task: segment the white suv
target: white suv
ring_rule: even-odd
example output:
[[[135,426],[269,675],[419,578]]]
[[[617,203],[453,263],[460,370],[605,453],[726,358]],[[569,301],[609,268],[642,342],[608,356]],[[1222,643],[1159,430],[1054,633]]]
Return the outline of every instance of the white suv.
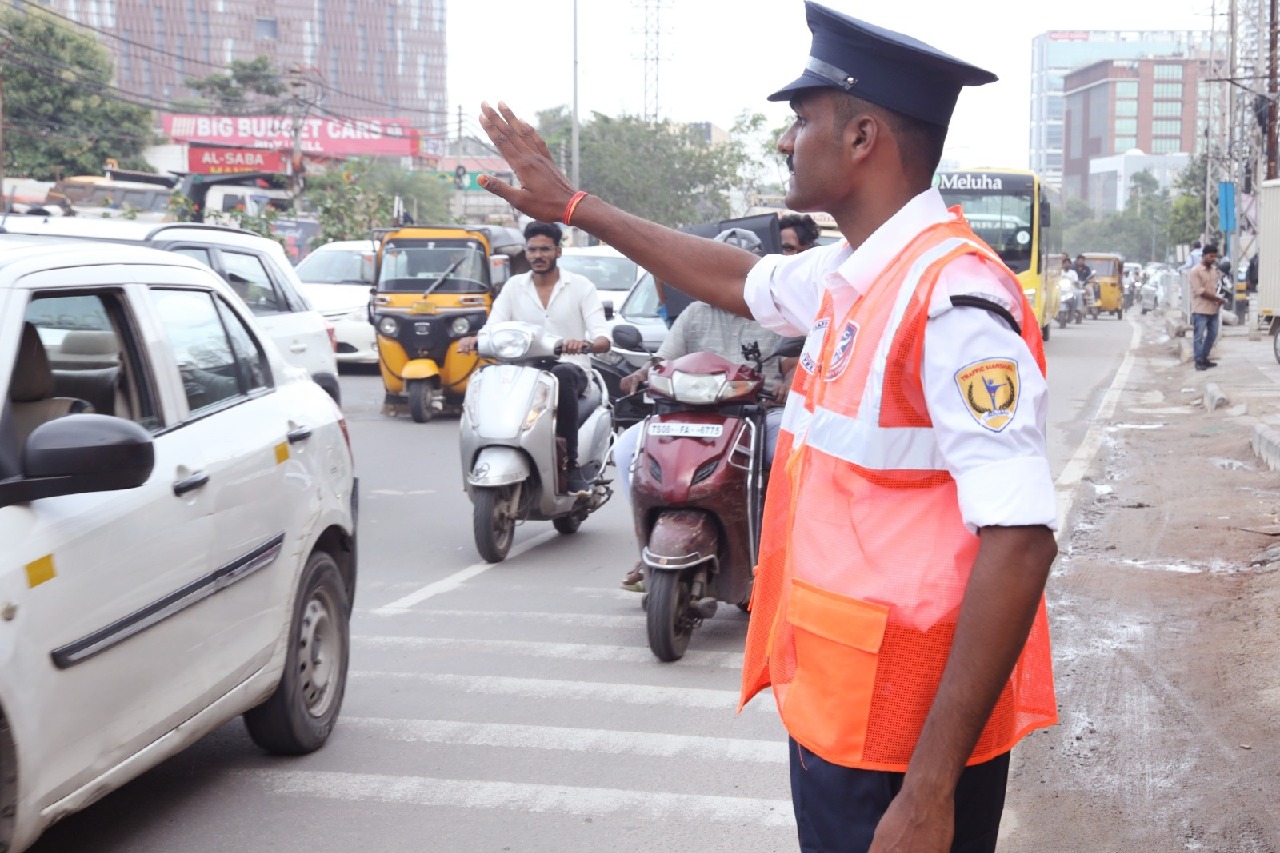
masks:
[[[44,237],[117,242],[148,246],[182,254],[204,263],[228,281],[249,307],[289,363],[302,367],[336,400],[341,400],[331,327],[300,293],[300,282],[282,247],[276,241],[233,227],[191,223],[156,224],[136,221],[79,217],[46,217],[26,215],[5,217],[3,232]]]
[[[346,426],[335,402],[281,355],[228,285],[204,265],[169,252],[99,243],[28,243],[9,237],[0,246],[0,543],[0,850],[23,851],[52,822],[87,805],[242,713],[253,741],[270,752],[299,755],[321,747],[336,722],[345,690],[351,609],[356,583],[356,484]]]

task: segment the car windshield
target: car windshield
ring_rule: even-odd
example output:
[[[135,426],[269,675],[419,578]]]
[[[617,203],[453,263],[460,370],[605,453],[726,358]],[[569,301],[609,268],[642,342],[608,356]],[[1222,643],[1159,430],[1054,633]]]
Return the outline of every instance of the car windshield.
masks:
[[[1114,277],[1118,275],[1118,264],[1115,259],[1105,258],[1095,258],[1086,256],[1086,262],[1097,277]]]
[[[377,288],[381,292],[424,292],[447,270],[454,269],[434,291],[445,293],[477,293],[487,291],[488,273],[483,244],[476,240],[464,239],[389,241],[384,247]]]
[[[326,250],[320,249],[310,254],[297,265],[296,271],[300,279],[304,282],[316,284],[360,284],[369,282],[372,271],[372,254],[369,250],[354,249]]]
[[[574,254],[565,252],[557,262],[561,268],[588,278],[598,290],[617,291],[628,291],[636,281],[637,265],[628,258],[602,255]]]
[[[625,317],[657,317],[658,297],[652,274],[646,272],[631,290],[619,313]]]

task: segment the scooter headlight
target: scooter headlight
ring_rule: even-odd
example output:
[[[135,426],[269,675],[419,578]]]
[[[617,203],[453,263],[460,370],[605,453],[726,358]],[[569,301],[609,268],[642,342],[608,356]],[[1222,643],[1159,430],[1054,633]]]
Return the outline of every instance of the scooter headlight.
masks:
[[[397,335],[398,329],[398,323],[395,317],[389,316],[384,316],[378,322],[377,326],[378,332],[384,336],[393,338]]]
[[[526,431],[532,428],[548,409],[552,401],[551,384],[550,382],[540,380],[535,386],[530,408],[522,427],[522,431]]]
[[[495,331],[482,338],[482,343],[487,339],[488,346],[480,346],[480,355],[489,355],[504,359],[518,359],[526,353],[532,343],[533,337],[531,333],[522,329],[514,328],[503,328]]]
[[[465,336],[469,332],[471,327],[470,320],[466,317],[458,317],[453,320],[450,325],[450,332],[452,336],[457,337]]]
[[[698,405],[705,405],[717,402],[726,383],[725,373],[703,374],[695,374],[676,371],[672,378],[673,396],[680,402]]]

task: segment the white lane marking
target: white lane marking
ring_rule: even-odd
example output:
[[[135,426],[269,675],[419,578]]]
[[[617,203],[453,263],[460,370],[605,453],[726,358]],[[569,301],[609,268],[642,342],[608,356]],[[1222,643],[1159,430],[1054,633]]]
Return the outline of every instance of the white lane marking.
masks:
[[[413,680],[465,693],[520,696],[533,699],[595,701],[636,705],[735,710],[739,692],[706,688],[674,687],[501,676],[470,676],[435,673],[353,670],[348,676],[355,679],[382,679]],[[776,714],[776,704],[767,693],[755,699],[747,708]]]
[[[456,589],[463,583],[500,564],[481,562],[467,567],[438,581],[428,584],[412,593],[374,610],[374,614],[385,615],[403,612],[430,598]],[[507,561],[560,534],[552,530],[533,537],[511,548],[508,554]]]
[[[795,827],[791,803],[787,800],[681,794],[603,788],[352,773],[308,770],[304,771],[263,769],[235,771],[247,784],[263,784],[272,794],[370,802],[592,816],[618,815],[665,823],[677,815],[684,821],[708,820],[723,824]]]
[[[1114,414],[1118,401],[1134,362],[1134,353],[1141,340],[1141,326],[1131,318],[1132,337],[1129,347],[1102,401],[1082,442],[1057,479],[1056,484],[1058,513],[1057,520],[1059,535],[1063,532],[1066,520],[1074,503],[1076,488],[1089,468],[1101,445],[1108,427],[1107,422]]]
[[[343,716],[340,724],[344,730],[350,729],[401,742],[585,752],[665,758],[681,757],[702,761],[726,761],[756,763],[787,764],[789,759],[787,742],[667,734],[662,733],[434,720],[403,720],[379,718],[354,718]]]
[[[655,663],[656,659],[648,648],[615,645],[541,642],[518,640],[473,639],[362,635],[355,638],[356,645],[389,649],[393,648],[488,653],[522,657],[629,663]],[[703,664],[730,669],[741,669],[743,657],[742,653],[701,651],[690,651],[682,659],[683,663],[692,666]]]

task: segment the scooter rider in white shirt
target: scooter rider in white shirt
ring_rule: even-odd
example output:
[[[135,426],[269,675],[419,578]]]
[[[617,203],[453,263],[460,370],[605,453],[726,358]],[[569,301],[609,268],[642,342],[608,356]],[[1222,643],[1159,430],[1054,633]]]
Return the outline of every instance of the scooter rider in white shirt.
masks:
[[[557,224],[533,221],[525,229],[525,254],[532,271],[510,278],[494,302],[486,323],[521,321],[542,327],[549,334],[563,338],[561,362],[552,370],[558,381],[557,412],[574,412],[580,395],[589,381],[585,370],[590,368],[590,354],[608,352],[610,348],[604,311],[595,287],[589,278],[558,268],[563,232]],[[578,434],[576,417],[557,417],[556,435],[565,440],[569,491],[583,491],[591,487],[578,466]],[[476,351],[476,336],[459,340],[459,351],[465,354]]]

